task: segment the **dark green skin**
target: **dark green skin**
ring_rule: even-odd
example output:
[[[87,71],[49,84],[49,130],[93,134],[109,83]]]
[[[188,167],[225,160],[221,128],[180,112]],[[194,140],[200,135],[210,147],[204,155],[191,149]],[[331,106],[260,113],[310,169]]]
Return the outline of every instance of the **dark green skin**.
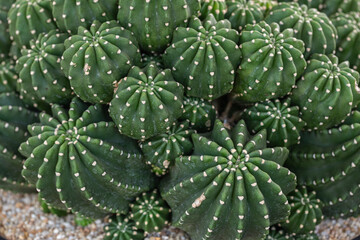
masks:
[[[54,208],[53,208],[46,203],[44,199],[43,201],[39,196],[39,199],[40,205],[44,213],[54,214],[59,217],[62,217],[68,215],[68,212],[66,211]]]
[[[295,2],[299,4],[300,5],[305,5],[309,8],[315,8],[319,10],[322,10],[324,7],[324,2],[326,2],[326,0],[278,0],[278,2]],[[334,0],[330,0],[332,1]]]
[[[78,226],[85,227],[94,222],[94,219],[89,218],[80,216],[81,215],[76,215],[74,220],[76,225]]]
[[[325,12],[329,17],[337,12],[339,12],[348,13],[354,11],[354,12],[358,12],[360,9],[360,1],[358,0],[346,0],[348,1],[340,0],[324,0],[324,7],[323,12]]]
[[[145,236],[144,235],[144,231],[140,229],[135,226],[135,221],[131,220],[124,215],[117,214],[116,216],[112,216],[109,220],[109,222],[104,228],[105,235],[104,240],[143,240]]]
[[[18,76],[15,70],[15,62],[9,59],[0,63],[0,93],[9,92],[13,92],[19,90],[19,87],[17,83],[18,77]]]
[[[207,18],[209,14],[212,14],[218,21],[224,19],[225,15],[227,11],[227,7],[226,0],[201,0],[200,19],[203,20]]]
[[[5,8],[1,8],[1,4],[0,7],[0,61],[4,60],[8,57],[8,53],[11,45],[10,34],[9,36],[7,17],[7,9]]]

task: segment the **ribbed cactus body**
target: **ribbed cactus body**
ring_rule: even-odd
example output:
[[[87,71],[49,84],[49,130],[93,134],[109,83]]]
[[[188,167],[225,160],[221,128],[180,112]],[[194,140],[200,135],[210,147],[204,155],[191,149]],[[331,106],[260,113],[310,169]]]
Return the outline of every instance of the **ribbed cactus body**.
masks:
[[[143,240],[144,238],[144,231],[140,229],[135,226],[135,221],[131,220],[124,215],[117,214],[117,215],[112,217],[109,219],[109,223],[104,227],[105,237],[104,235],[104,240]]]
[[[51,13],[51,0],[17,0],[12,6],[8,14],[9,30],[12,41],[13,39],[21,49],[24,46],[28,46],[31,39],[36,39],[39,34],[43,32],[48,32],[51,30],[56,29],[56,25],[53,21],[53,17]]]
[[[290,212],[290,208],[285,195],[295,189],[295,175],[285,168],[281,166],[287,158],[288,152],[287,148],[266,148],[266,131],[262,131],[254,136],[249,134],[243,121],[239,122],[230,133],[221,122],[217,120],[211,133],[208,138],[197,134],[193,134],[194,152],[192,156],[177,158],[175,165],[171,168],[169,175],[163,178],[160,186],[162,196],[172,209],[172,220],[173,224],[189,233],[192,239],[260,239],[265,237],[271,224],[284,221]]]
[[[338,12],[348,13],[354,11],[354,12],[358,12],[360,9],[360,0],[324,0],[324,2],[325,2],[323,11],[329,16],[330,16]]]
[[[175,121],[180,117],[183,112],[183,86],[174,80],[169,69],[163,70],[159,69],[154,63],[150,63],[143,69],[134,66],[129,72],[128,76],[119,81],[118,88],[113,99],[110,104],[110,115],[121,133],[135,139],[140,139],[144,140],[162,133],[168,131]]]
[[[282,229],[278,229],[277,227],[273,226],[272,226],[269,231],[269,233],[266,237],[265,240],[293,240],[295,239],[291,236],[292,235],[287,233]]]
[[[326,2],[326,0],[278,0],[278,2],[294,2],[299,4],[300,5],[305,5],[309,8],[315,8],[319,10],[323,9],[324,7],[324,2]],[[331,1],[333,0],[329,0]]]
[[[15,63],[11,60],[7,60],[0,63],[0,93],[17,91],[19,87],[17,83],[18,77],[15,70]]]
[[[29,182],[35,185],[41,198],[52,207],[60,209],[68,209],[75,213],[93,218],[101,217],[110,212],[113,213],[118,212],[123,213],[127,212],[129,202],[140,193],[151,189],[154,184],[154,177],[147,166],[142,161],[142,157],[136,143],[130,139],[118,133],[114,123],[110,121],[104,106],[100,105],[88,105],[74,97],[68,110],[56,104],[52,106],[52,116],[46,113],[40,114],[40,123],[31,125],[28,128],[32,136],[20,146],[19,150],[27,159],[24,164],[23,175]]]
[[[62,217],[67,215],[68,213],[67,211],[54,208],[53,208],[50,206],[43,200],[39,197],[39,202],[43,212],[46,213],[50,214],[54,214],[59,217]]]
[[[240,40],[240,46],[242,53],[242,60],[237,73],[235,84],[233,91],[237,95],[239,100],[246,102],[258,102],[281,97],[287,95],[295,84],[297,78],[301,76],[306,66],[306,62],[303,55],[305,50],[303,42],[293,37],[294,34],[292,29],[287,29],[281,32],[280,27],[276,22],[270,25],[263,21],[254,25],[247,25],[241,33]]]
[[[295,37],[302,40],[305,44],[306,50],[305,56],[306,58],[315,53],[326,54],[334,53],[336,49],[336,42],[337,34],[336,29],[326,14],[319,12],[317,9],[309,8],[305,5],[300,5],[296,3],[282,3],[273,8],[269,13],[265,20],[267,23],[279,23],[281,30],[293,28]]]
[[[210,14],[203,22],[197,17],[192,17],[187,28],[181,27],[175,30],[173,40],[171,46],[167,48],[163,56],[165,65],[172,69],[172,73],[176,81],[180,82],[185,86],[186,94],[189,96],[203,98],[209,100],[216,99],[232,90],[235,76],[235,70],[240,62],[241,53],[238,45],[239,37],[238,32],[232,29],[228,20],[215,21],[217,20]]]
[[[5,5],[7,4],[0,3],[0,61],[1,61],[8,57],[7,56],[11,45],[10,37],[8,27],[8,22],[7,18],[8,10],[10,6]],[[7,2],[11,3],[11,1],[4,1]]]
[[[56,0],[52,0],[52,13],[55,21],[59,29],[63,32],[67,32],[71,34],[76,34],[79,26],[86,28],[90,27],[94,20],[99,20],[97,21],[103,22],[116,19],[116,17],[118,6],[117,4],[118,0]]]
[[[313,54],[311,58],[304,74],[301,79],[297,83],[296,87],[292,93],[292,103],[300,107],[301,117],[307,124],[305,128],[312,129],[324,129],[332,127],[342,122],[351,111],[351,109],[358,105],[360,97],[360,90],[358,86],[359,78],[359,73],[349,68],[348,62],[339,62],[338,58],[334,55]]]
[[[70,80],[71,86],[76,94],[84,101],[94,103],[107,103],[111,101],[117,81],[126,76],[132,65],[138,65],[142,59],[136,41],[131,32],[120,26],[117,22],[113,21],[102,23],[95,21],[91,26],[89,30],[83,27],[79,27],[78,34],[72,36],[65,41],[65,50],[61,64],[65,74]]]
[[[281,101],[277,99],[276,100],[259,103],[257,103],[253,106],[249,108],[245,109],[243,117],[249,128],[254,133],[259,131],[266,128],[268,138],[269,146],[281,146],[288,147],[295,144],[299,143],[300,137],[300,132],[306,124],[299,116],[299,106],[290,106],[291,101],[288,97],[287,99]]]
[[[186,26],[189,18],[193,15],[197,15],[197,13],[200,8],[200,0],[167,0],[163,1],[151,0],[146,1],[142,0],[119,0],[119,10],[117,18],[121,25],[134,32],[135,36],[138,41],[141,48],[144,52],[151,53],[162,53],[171,41],[174,28],[181,26]]]
[[[49,103],[66,104],[70,102],[72,97],[69,80],[64,75],[60,68],[61,57],[65,49],[64,42],[68,35],[55,30],[53,30],[45,34],[41,33],[36,40],[31,40],[29,49],[22,49],[22,55],[17,62],[16,69],[19,73],[20,93],[25,99],[29,99],[29,104],[33,102],[39,102],[40,104],[43,102]]]
[[[209,14],[212,14],[214,16],[216,20],[220,20],[224,19],[225,15],[227,11],[227,7],[226,0],[201,0],[200,19],[202,19],[203,20],[207,18]]]

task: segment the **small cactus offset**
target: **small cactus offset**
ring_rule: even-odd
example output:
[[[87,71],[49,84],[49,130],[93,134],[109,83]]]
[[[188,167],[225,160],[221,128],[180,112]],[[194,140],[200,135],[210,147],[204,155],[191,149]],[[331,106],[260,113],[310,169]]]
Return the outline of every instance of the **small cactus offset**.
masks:
[[[265,240],[295,240],[293,236],[290,234],[286,233],[283,229],[273,226],[270,229],[269,233],[266,237]]]
[[[95,20],[88,31],[85,27],[79,27],[77,35],[73,35],[65,41],[65,50],[61,64],[65,74],[70,80],[71,86],[77,95],[84,101],[92,103],[107,103],[111,101],[117,81],[126,76],[132,65],[140,65],[141,57],[136,41],[131,32],[123,28],[116,21],[110,21],[103,23]]]
[[[67,209],[87,217],[98,218],[110,213],[127,213],[129,202],[139,194],[152,188],[155,180],[150,170],[142,161],[142,157],[136,142],[118,133],[114,123],[110,121],[104,106],[100,105],[89,106],[75,97],[71,102],[69,110],[55,104],[52,107],[52,116],[45,113],[40,114],[40,123],[31,125],[28,128],[32,136],[20,146],[19,150],[27,159],[24,164],[22,174],[29,182],[35,185],[40,197],[48,204],[55,208],[66,210]]]
[[[135,221],[131,220],[124,215],[116,214],[116,216],[110,217],[109,222],[104,228],[105,235],[104,240],[143,240],[144,238],[144,231],[140,229],[135,226]]]
[[[300,107],[301,117],[307,124],[305,128],[310,129],[318,130],[329,128],[341,123],[351,112],[352,108],[356,107],[360,100],[360,90],[358,86],[359,80],[359,73],[349,68],[349,62],[339,62],[338,58],[334,55],[313,54],[311,58],[304,74],[301,79],[297,83],[296,87],[292,93],[292,103]]]
[[[257,103],[253,106],[249,108],[245,109],[243,117],[249,128],[253,133],[257,132],[263,129],[267,129],[268,143],[270,147],[277,146],[281,146],[288,147],[295,144],[299,143],[300,139],[300,132],[306,124],[299,116],[299,106],[290,106],[291,100],[292,99],[288,98],[284,100],[278,99],[261,103]]]
[[[200,8],[200,0],[165,0],[160,2],[157,0],[135,0],[131,1],[127,0],[119,0],[119,9],[117,18],[122,26],[126,27],[135,34],[136,39],[137,39],[142,50],[147,53],[162,53],[171,41],[174,28],[181,26],[186,26],[189,18],[194,14],[196,15]]]
[[[226,0],[201,0],[200,19],[204,20],[205,19],[207,18],[209,14],[212,14],[215,18],[217,21],[224,19],[225,15],[227,11],[227,5]]]
[[[183,86],[174,80],[169,69],[161,70],[152,61],[143,69],[134,66],[130,71],[127,77],[119,81],[118,88],[113,99],[110,103],[110,115],[121,133],[135,139],[139,139],[143,140],[167,132],[173,124],[183,113]]]
[[[88,226],[90,224],[94,222],[94,219],[81,216],[82,215],[77,214],[74,219],[75,225],[83,227]]]
[[[10,60],[7,60],[0,63],[0,93],[9,92],[11,92],[19,90],[19,87],[17,83],[18,79],[18,75],[16,74],[14,61]]]
[[[208,138],[197,134],[193,134],[194,152],[192,156],[177,158],[174,166],[170,168],[170,173],[162,179],[160,186],[162,196],[172,208],[172,219],[173,225],[178,227],[189,233],[193,240],[206,239],[261,239],[265,237],[271,225],[285,220],[290,212],[290,206],[285,195],[294,190],[296,183],[294,174],[282,166],[288,155],[288,150],[282,147],[272,148],[266,148],[266,131],[264,130],[253,136],[249,134],[244,121],[240,121],[230,133],[225,129],[224,124],[217,120],[211,133]]]
[[[152,191],[147,193],[142,193],[142,195],[138,196],[134,202],[130,204],[131,213],[129,218],[134,221],[137,228],[144,230],[146,234],[147,233],[155,231],[160,231],[164,226],[168,225],[171,218],[171,210],[165,201],[161,198],[160,194],[156,188]]]
[[[233,92],[237,95],[239,100],[246,102],[258,102],[282,97],[290,93],[297,79],[304,71],[306,64],[303,54],[305,50],[303,42],[293,37],[294,33],[293,29],[287,29],[281,32],[280,27],[276,22],[270,25],[263,21],[254,25],[247,25],[240,35],[240,47],[242,51],[242,60],[237,73]]]
[[[185,86],[187,96],[197,97],[209,100],[216,99],[232,90],[235,77],[235,70],[240,62],[241,53],[238,46],[239,38],[238,32],[232,29],[228,20],[217,21],[211,13],[202,23],[198,17],[192,17],[189,23],[188,28],[180,27],[175,30],[173,40],[171,46],[167,48],[163,56],[165,65],[171,69],[175,80],[181,83]]]
[[[158,135],[140,144],[146,163],[151,166],[154,173],[159,176],[167,174],[167,169],[173,164],[176,158],[185,154],[191,154],[193,147],[191,140],[191,136],[194,132],[193,130],[189,130],[189,125],[188,121],[183,123],[174,123],[168,132]]]

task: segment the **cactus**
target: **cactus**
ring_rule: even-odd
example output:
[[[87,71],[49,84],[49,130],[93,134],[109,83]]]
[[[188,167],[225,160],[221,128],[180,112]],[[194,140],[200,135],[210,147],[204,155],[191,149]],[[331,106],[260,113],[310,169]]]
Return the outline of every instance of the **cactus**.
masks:
[[[269,25],[263,21],[254,25],[247,25],[241,33],[240,40],[240,47],[242,51],[242,61],[237,73],[235,84],[233,92],[238,95],[238,99],[245,102],[258,102],[282,97],[288,94],[294,85],[297,78],[301,76],[306,66],[306,62],[303,56],[305,49],[302,41],[294,38],[292,29],[287,29],[281,32],[280,27],[276,22]]]
[[[267,16],[269,11],[275,6],[279,3],[278,2],[277,0],[250,0],[251,3],[252,1],[252,3],[260,5],[264,13],[264,16]]]
[[[141,60],[141,56],[135,39],[129,31],[123,28],[114,21],[102,23],[95,21],[88,30],[83,27],[79,27],[78,35],[72,36],[64,42],[66,48],[61,62],[61,66],[65,74],[70,80],[71,86],[77,95],[84,101],[92,103],[107,103],[111,101],[117,81],[125,76],[133,64],[139,64]]]
[[[173,125],[167,133],[160,134],[140,144],[141,149],[144,154],[146,163],[151,166],[154,173],[159,176],[167,174],[167,169],[173,164],[176,158],[182,155],[192,153],[193,145],[191,141],[191,136],[194,132],[193,130],[189,130],[189,125],[188,121],[183,123],[174,123]]]
[[[7,58],[8,53],[11,45],[10,37],[8,27],[7,15],[9,6],[5,5],[2,4],[4,3],[0,3],[0,62],[6,58]],[[11,1],[5,1],[5,3],[7,2],[11,3]]]
[[[332,21],[338,32],[337,47],[338,51],[336,53],[340,61],[349,61],[350,65],[356,70],[360,70],[360,51],[357,46],[360,46],[360,12],[351,12],[349,13],[338,13],[331,18]]]
[[[72,93],[69,81],[60,69],[60,63],[61,57],[65,49],[64,42],[68,35],[52,29],[49,33],[40,33],[37,40],[30,40],[30,49],[22,49],[22,55],[17,62],[16,69],[19,74],[20,92],[23,97],[29,99],[29,103],[36,102],[42,103],[43,102],[49,103],[66,104],[70,102],[72,97]]]
[[[161,194],[172,209],[172,219],[173,225],[189,233],[192,239],[261,239],[265,237],[271,225],[285,220],[290,212],[290,207],[285,195],[294,190],[296,183],[294,174],[282,166],[288,155],[288,150],[282,147],[272,148],[266,148],[266,131],[262,130],[254,136],[249,135],[244,121],[240,121],[229,134],[221,121],[216,120],[214,128],[208,138],[193,133],[194,151],[193,156],[177,158],[174,166],[170,169],[170,173],[162,179],[160,186]]]
[[[217,21],[224,19],[225,15],[227,11],[227,7],[226,0],[201,0],[200,19],[202,20],[206,19],[211,13],[214,16]]]
[[[75,225],[83,227],[87,226],[95,221],[94,220],[94,219],[81,216],[82,215],[76,215],[74,220],[75,224]]]
[[[235,71],[240,61],[241,52],[237,44],[239,40],[238,32],[231,29],[230,22],[226,20],[217,21],[211,13],[202,23],[198,17],[192,17],[187,28],[179,27],[174,33],[172,44],[165,52],[163,56],[165,65],[172,69],[172,73],[176,81],[182,83],[185,87],[187,96],[203,98],[209,100],[216,99],[232,90],[235,76]]]
[[[50,214],[54,214],[59,217],[62,217],[67,215],[68,213],[67,211],[61,210],[54,208],[53,208],[50,206],[43,200],[39,197],[39,202],[43,212],[46,213]]]
[[[227,20],[228,18],[231,23],[231,27],[240,31],[248,24],[255,24],[263,20],[264,19],[264,15],[262,9],[262,8],[259,4],[252,1],[242,0],[227,0],[226,2],[228,7],[228,11],[226,12],[225,17]]]
[[[183,86],[173,80],[170,69],[162,70],[157,67],[151,62],[143,69],[134,66],[130,71],[127,77],[119,81],[118,88],[112,101],[111,101],[109,110],[112,118],[121,133],[135,139],[139,139],[144,140],[157,135],[164,133],[169,130],[173,123],[180,117],[183,112]]]
[[[135,202],[131,203],[130,206],[131,210],[130,219],[134,221],[137,228],[144,230],[146,234],[153,231],[160,231],[163,227],[169,223],[170,218],[171,214],[171,210],[166,203],[161,197],[156,188],[152,191],[147,193],[143,193],[141,196],[137,197]]]
[[[12,92],[2,92],[0,95],[0,188],[2,188],[18,192],[30,192],[34,191],[33,186],[27,183],[21,175],[22,166],[24,158],[18,153],[18,148],[22,142],[27,140],[29,136],[27,129],[27,125],[38,121],[38,113],[27,108],[23,101],[18,96],[18,95]]]
[[[0,63],[0,93],[17,91],[19,87],[17,84],[18,76],[15,71],[15,65],[13,61],[12,60],[8,60]]]
[[[35,185],[40,196],[48,204],[55,208],[64,210],[68,209],[85,217],[96,218],[102,217],[110,212],[127,213],[129,202],[139,194],[152,188],[155,180],[147,166],[143,163],[141,154],[136,143],[130,139],[117,133],[115,124],[109,120],[105,107],[101,105],[94,105],[90,106],[82,102],[78,98],[74,98],[70,104],[69,111],[56,104],[52,105],[52,116],[45,113],[40,114],[40,123],[31,125],[28,128],[32,136],[20,146],[19,151],[27,158],[24,164],[22,174],[29,182]]]
[[[358,86],[359,78],[359,73],[349,68],[348,62],[339,63],[338,58],[334,55],[313,54],[311,58],[304,74],[301,79],[297,83],[296,87],[292,93],[292,103],[300,107],[301,117],[307,124],[305,128],[318,130],[329,128],[341,123],[351,112],[352,108],[358,105],[360,97],[360,90]]]
[[[116,214],[116,216],[110,217],[109,222],[104,228],[105,235],[104,240],[143,240],[144,238],[144,232],[136,227],[134,221],[130,220],[124,215]]]
[[[274,226],[273,225],[270,229],[269,234],[266,236],[265,240],[294,240],[294,239],[291,235],[287,233],[282,229],[280,229]]]
[[[296,3],[280,3],[271,10],[265,20],[266,22],[270,23],[279,22],[282,31],[285,29],[290,28],[294,29],[295,37],[304,41],[306,50],[305,57],[307,58],[313,53],[328,54],[335,53],[337,33],[336,29],[326,14],[320,12],[314,8],[309,8],[305,5],[300,6]]]
[[[294,2],[299,4],[300,5],[305,5],[309,8],[315,8],[319,10],[322,10],[324,7],[324,2],[327,0],[277,0],[280,2]]]
[[[358,0],[324,0],[324,7],[323,11],[329,16],[330,16],[338,12],[348,13],[353,11],[356,12],[360,11],[360,1]]]
[[[245,109],[243,117],[246,123],[250,130],[254,133],[259,131],[263,129],[267,129],[268,143],[270,147],[275,146],[281,146],[288,147],[295,144],[299,143],[300,137],[300,132],[306,124],[299,116],[299,106],[290,106],[291,101],[289,97],[288,99],[282,100],[278,99],[261,103],[257,103],[253,106],[249,108]]]
[[[11,39],[21,48],[25,46],[28,47],[31,39],[36,39],[39,34],[44,32],[48,32],[51,30],[56,29],[56,25],[52,19],[53,17],[51,13],[51,0],[17,0],[12,6],[9,11],[8,14],[9,31]]]
[[[72,0],[52,0],[52,13],[55,21],[59,29],[63,32],[67,32],[72,35],[76,34],[79,26],[86,28],[90,27],[94,20],[99,20],[97,21],[103,22],[116,19],[117,9],[118,8],[117,4],[118,0],[99,0],[101,1],[79,0],[76,1]]]
[[[150,63],[152,62],[153,63],[158,67],[160,68],[164,68],[164,64],[163,62],[162,55],[154,54],[150,55],[146,54],[142,54],[142,61],[141,67],[145,67]]]

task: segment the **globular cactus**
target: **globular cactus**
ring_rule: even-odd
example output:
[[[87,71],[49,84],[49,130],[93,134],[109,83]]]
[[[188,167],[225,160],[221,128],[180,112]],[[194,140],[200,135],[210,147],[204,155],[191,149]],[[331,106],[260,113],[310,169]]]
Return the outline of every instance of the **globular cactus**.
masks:
[[[155,0],[146,0],[148,1],[138,0],[133,1],[125,0],[119,0],[119,9],[117,18],[122,25],[134,33],[142,50],[147,53],[162,53],[170,43],[173,35],[173,29],[180,26],[186,26],[190,17],[194,14],[196,15],[200,8],[200,0],[165,0],[160,3]]]
[[[131,213],[129,218],[135,222],[136,227],[143,230],[147,233],[155,231],[160,231],[164,226],[168,225],[171,218],[171,210],[165,201],[161,198],[160,194],[156,188],[152,191],[147,193],[143,193],[140,197],[139,195],[134,202],[130,204]]]
[[[85,217],[96,218],[102,217],[108,213],[127,213],[128,205],[131,200],[144,191],[149,191],[154,185],[154,177],[148,167],[142,161],[142,157],[136,142],[118,133],[115,124],[110,121],[105,107],[101,105],[88,105],[74,97],[68,110],[56,104],[52,105],[52,116],[43,112],[40,116],[40,123],[31,125],[28,128],[32,136],[20,146],[19,150],[27,159],[24,164],[22,174],[30,183],[35,185],[40,197],[48,204],[55,208],[64,210],[68,209]]]
[[[271,225],[285,220],[290,212],[290,206],[285,195],[294,190],[296,183],[294,174],[282,166],[288,155],[288,150],[282,147],[272,148],[266,148],[266,131],[264,130],[253,136],[249,134],[244,121],[240,121],[230,133],[225,129],[224,124],[217,120],[208,138],[197,134],[193,134],[194,152],[192,156],[177,158],[174,166],[170,169],[170,173],[162,179],[160,186],[161,194],[172,209],[172,224],[189,233],[192,239],[196,240],[203,239],[261,239],[265,237]]]
[[[144,140],[159,134],[164,133],[169,130],[173,123],[180,117],[183,112],[183,86],[174,80],[169,69],[163,70],[159,69],[155,64],[151,62],[143,69],[134,66],[130,71],[128,76],[119,81],[118,88],[113,99],[110,104],[110,115],[121,133],[135,139],[139,139]]]
[[[215,121],[217,114],[215,107],[209,101],[199,98],[192,97],[188,97],[184,96],[184,103],[183,101],[184,108],[184,112],[179,119],[181,121],[188,121],[190,124],[190,128],[195,130],[198,132],[206,132],[211,130]]]
[[[300,107],[301,117],[307,124],[305,128],[317,130],[329,128],[341,123],[351,112],[351,109],[358,105],[360,98],[360,90],[358,86],[359,78],[359,73],[349,68],[349,62],[339,62],[338,58],[334,55],[313,54],[311,58],[304,74],[301,79],[297,83],[296,87],[292,93],[292,103]]]
[[[305,5],[309,8],[315,8],[319,10],[322,10],[324,7],[324,2],[327,0],[277,0],[280,2],[294,2],[299,4],[300,5]]]
[[[141,67],[145,67],[150,63],[152,62],[154,64],[158,67],[160,68],[164,68],[164,64],[163,62],[162,55],[156,54],[152,54],[150,55],[146,54],[142,54],[141,65]]]
[[[294,239],[291,235],[291,234],[286,233],[283,229],[279,229],[278,227],[272,226],[270,229],[269,234],[266,236],[265,240],[294,240]]]
[[[136,227],[134,222],[124,215],[116,214],[116,216],[112,216],[109,220],[109,223],[104,227],[105,237],[104,235],[104,240],[143,240],[144,238],[144,231]]]
[[[338,12],[348,13],[353,11],[356,12],[360,11],[360,1],[358,0],[324,0],[324,7],[323,11],[329,16],[330,16]]]
[[[77,35],[74,35],[65,41],[66,50],[64,52],[61,64],[65,74],[70,80],[71,86],[77,95],[84,101],[92,103],[107,103],[111,101],[114,92],[115,86],[121,78],[125,77],[132,65],[139,65],[141,58],[137,43],[131,32],[120,26],[117,22],[113,21],[102,23],[98,21],[94,21],[89,30],[80,26]]]
[[[300,132],[306,124],[299,116],[299,107],[290,105],[292,99],[288,98],[284,100],[278,99],[255,104],[255,105],[249,108],[245,109],[243,117],[246,123],[250,130],[254,133],[259,131],[263,129],[267,129],[268,142],[269,146],[281,146],[288,147],[295,144],[299,143],[300,137]]]
[[[228,19],[231,23],[231,27],[240,31],[248,24],[255,24],[263,20],[264,19],[264,15],[261,6],[253,1],[241,0],[226,0],[226,1],[228,8],[227,13],[226,11],[225,18]]]
[[[66,104],[70,102],[72,97],[69,80],[64,75],[60,68],[61,57],[65,49],[64,42],[68,35],[55,30],[45,33],[39,34],[38,39],[30,41],[30,49],[22,49],[22,55],[17,62],[16,67],[16,71],[19,72],[20,95],[29,100],[29,103],[36,102],[40,104],[53,103],[62,104]]]
[[[6,58],[7,58],[8,54],[11,44],[9,32],[8,28],[8,24],[7,17],[8,11],[12,3],[12,1],[8,0],[10,1],[4,1],[0,3],[0,62]]]
[[[9,92],[11,92],[19,90],[19,86],[17,85],[18,77],[15,70],[15,63],[11,60],[7,60],[0,63],[0,93]]]
[[[77,33],[79,25],[85,28],[90,27],[94,20],[99,20],[97,21],[103,22],[116,19],[117,10],[118,6],[117,4],[118,0],[56,0],[52,0],[52,13],[55,21],[59,29],[63,32],[67,32],[72,35]]]
[[[155,136],[144,142],[140,143],[140,146],[144,155],[146,163],[151,166],[154,173],[159,176],[166,174],[168,169],[174,162],[176,158],[185,154],[191,154],[193,147],[191,140],[191,136],[194,132],[193,130],[189,130],[189,125],[188,121],[183,123],[174,123],[168,132],[161,134]]]
[[[227,11],[227,5],[226,0],[201,0],[200,19],[204,20],[205,19],[207,18],[209,14],[212,14],[215,18],[217,21],[224,19],[225,15]]]
[[[29,47],[29,40],[36,39],[39,34],[44,32],[48,32],[51,30],[56,29],[56,25],[53,21],[53,17],[51,13],[51,0],[17,0],[12,6],[9,11],[8,14],[9,31],[11,39],[21,48],[25,46]]]
[[[211,13],[203,22],[198,18],[193,16],[189,23],[188,28],[180,27],[175,30],[171,47],[167,48],[163,57],[165,65],[172,69],[172,73],[176,81],[181,83],[185,86],[186,94],[189,96],[203,98],[209,100],[216,99],[232,90],[235,77],[235,70],[240,62],[241,53],[238,46],[239,38],[238,32],[232,29],[228,20],[217,21]]]
[[[309,8],[305,5],[300,5],[296,3],[280,3],[271,10],[265,20],[268,24],[278,22],[282,30],[289,28],[293,29],[295,37],[302,40],[305,44],[306,51],[305,56],[307,59],[313,53],[328,54],[335,53],[337,33],[336,29],[326,14],[320,12],[314,8]]]
[[[338,13],[334,15],[331,19],[338,32],[337,46],[337,50],[336,54],[340,61],[349,61],[350,65],[356,70],[360,70],[360,51],[357,46],[360,46],[360,12],[351,12],[349,13]]]
[[[250,2],[260,5],[264,13],[264,16],[267,16],[268,12],[275,6],[279,3],[278,2],[277,0],[250,0]]]
[[[281,32],[280,27],[276,22],[270,25],[263,21],[254,25],[247,25],[241,33],[240,40],[240,47],[242,51],[242,61],[237,73],[235,84],[233,91],[237,96],[239,100],[246,102],[258,102],[282,97],[289,94],[295,84],[296,80],[304,71],[306,64],[303,54],[305,50],[303,42],[293,37],[294,33],[293,29],[287,29]]]
[[[0,188],[2,188],[18,192],[31,192],[35,190],[33,186],[25,181],[21,174],[22,167],[24,159],[18,151],[18,148],[22,142],[27,140],[29,136],[29,132],[27,130],[27,125],[38,121],[38,113],[28,108],[16,93],[10,92],[1,92],[0,95]]]

